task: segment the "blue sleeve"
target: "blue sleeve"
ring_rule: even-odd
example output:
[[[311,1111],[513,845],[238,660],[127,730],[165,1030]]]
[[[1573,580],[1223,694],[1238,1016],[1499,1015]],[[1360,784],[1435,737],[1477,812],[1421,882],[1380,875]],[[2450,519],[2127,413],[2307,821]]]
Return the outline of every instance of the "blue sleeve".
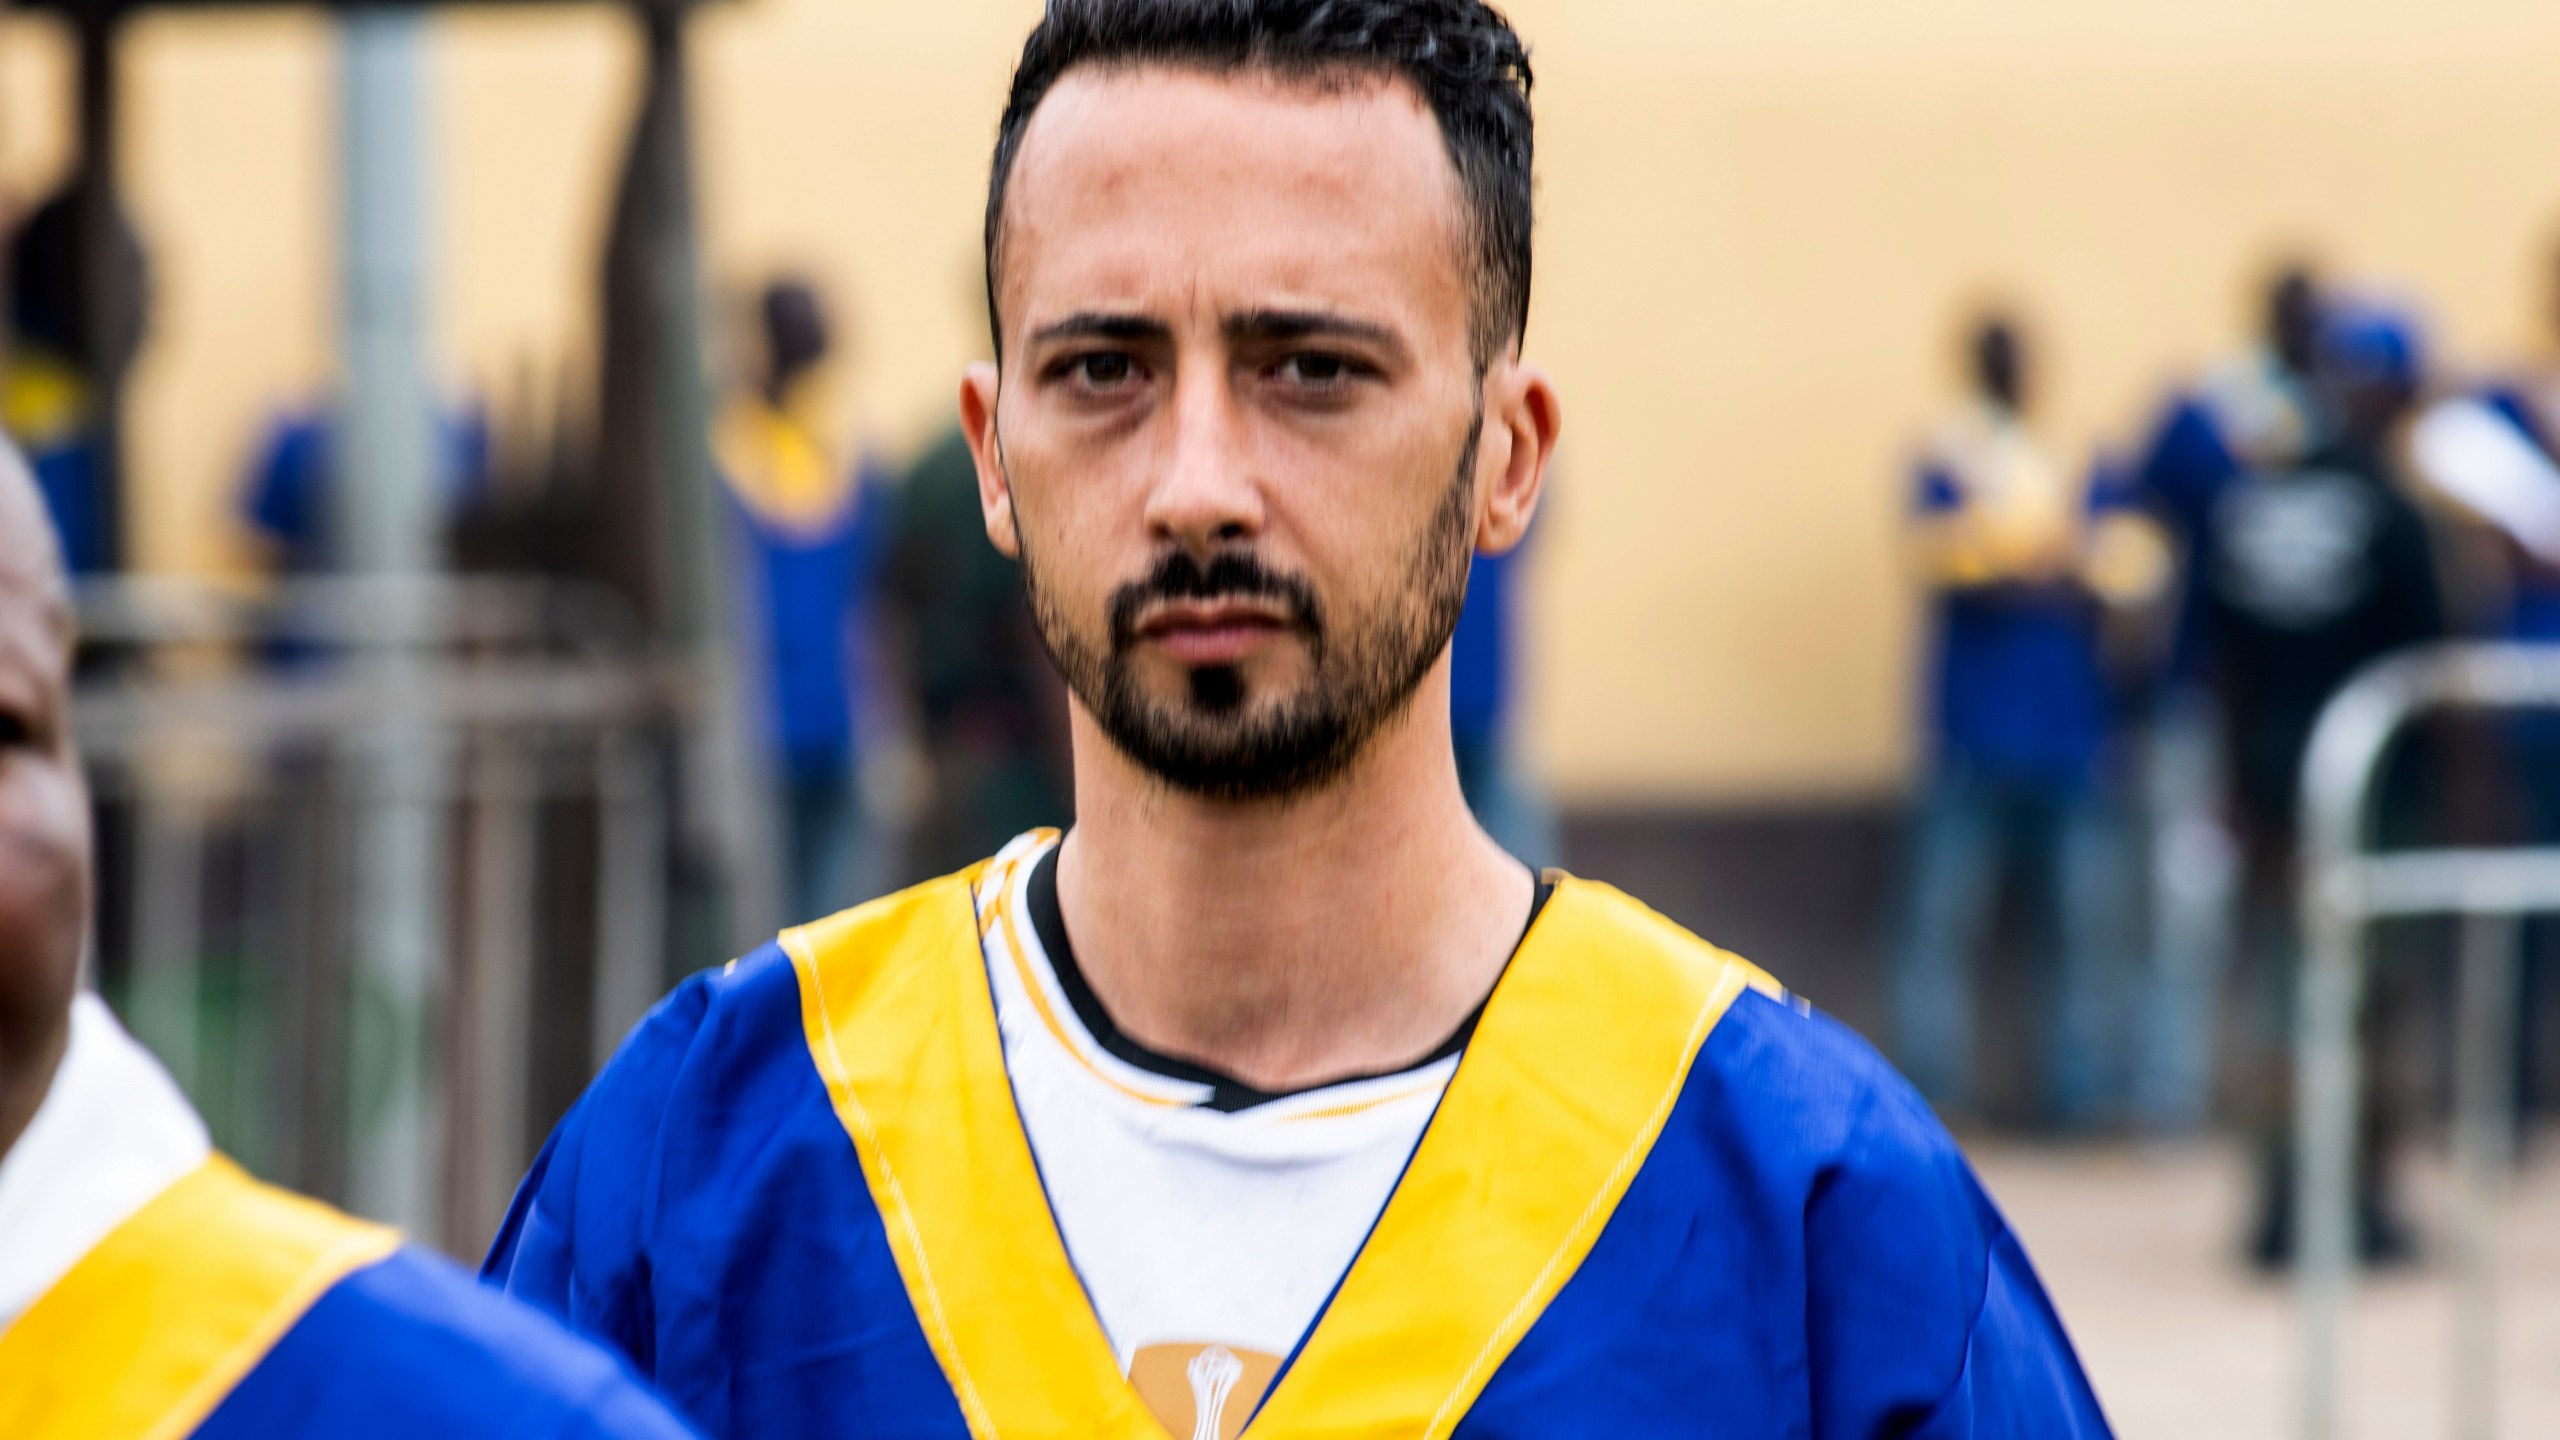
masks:
[[[1826,1440],[1870,1440],[1874,1437],[2030,1437],[2065,1440],[2110,1434],[2065,1333],[2014,1236],[1980,1187],[1956,1146],[1916,1094],[1894,1077],[1872,1091],[1839,1156],[1812,1192],[1807,1211],[1807,1319],[1815,1435]]]
[[[2114,457],[2102,456],[2093,463],[2087,494],[2087,506],[2090,518],[2095,519],[2141,508],[2144,497],[2133,469]]]
[[[441,498],[446,515],[457,513],[483,499],[490,486],[494,450],[488,409],[484,402],[476,401],[438,420]]]
[[[695,1440],[695,1432],[613,1356],[569,1334],[550,1319],[489,1291],[442,1257],[407,1249],[354,1273],[323,1294],[194,1431],[195,1440],[298,1440],[303,1437],[363,1435],[368,1440],[434,1440],[467,1435],[483,1440]]]
[[[103,537],[99,534],[95,446],[89,439],[81,438],[68,443],[34,451],[27,459],[54,525],[65,564],[75,575],[91,573],[103,568]]]
[[[320,544],[324,517],[318,512],[325,500],[326,435],[318,421],[303,417],[287,417],[273,423],[245,485],[241,503],[242,518],[283,549],[300,554]]]
[[[2182,398],[2170,405],[2136,471],[2135,486],[2155,501],[2183,536],[2192,537],[2204,530],[2213,502],[2227,484],[2241,469],[2208,412],[2194,399]]]
[[[1991,1439],[2045,1440],[2049,1437],[2108,1436],[2106,1421],[2023,1248],[2004,1225],[1990,1249],[1982,1306],[1972,1326],[1961,1374],[1923,1422],[1907,1433],[1926,1440]]]
[[[654,1374],[654,1329],[645,1241],[659,1185],[660,1120],[675,1096],[680,1072],[708,1007],[708,977],[696,976],[661,1002],[633,1033],[551,1135],[519,1188],[481,1271],[482,1279],[550,1314],[578,1333],[613,1347],[644,1375]]]

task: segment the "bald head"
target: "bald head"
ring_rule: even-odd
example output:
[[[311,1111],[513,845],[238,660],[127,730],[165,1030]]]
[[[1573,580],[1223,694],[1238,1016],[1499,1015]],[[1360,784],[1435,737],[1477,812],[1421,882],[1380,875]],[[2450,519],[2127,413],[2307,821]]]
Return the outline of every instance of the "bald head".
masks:
[[[22,459],[0,441],[0,1154],[12,1144],[48,1088],[65,1041],[87,929],[90,879],[90,842],[87,797],[70,728],[69,695],[73,630],[67,583],[47,511]]]

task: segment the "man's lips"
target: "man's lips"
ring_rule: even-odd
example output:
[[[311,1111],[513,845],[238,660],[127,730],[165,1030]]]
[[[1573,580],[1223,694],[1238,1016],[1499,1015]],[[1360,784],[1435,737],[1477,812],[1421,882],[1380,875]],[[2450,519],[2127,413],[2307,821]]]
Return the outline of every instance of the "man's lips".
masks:
[[[1135,628],[1139,639],[1159,646],[1172,658],[1190,665],[1233,664],[1257,646],[1293,628],[1285,611],[1271,604],[1247,601],[1173,602],[1152,609]]]

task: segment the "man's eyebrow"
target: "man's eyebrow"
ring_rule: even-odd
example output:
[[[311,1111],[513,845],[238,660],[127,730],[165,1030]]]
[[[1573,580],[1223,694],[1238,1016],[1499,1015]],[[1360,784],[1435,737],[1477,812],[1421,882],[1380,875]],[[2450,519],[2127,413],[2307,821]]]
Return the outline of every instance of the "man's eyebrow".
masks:
[[[1031,332],[1030,341],[1036,345],[1079,339],[1097,339],[1127,342],[1163,342],[1171,339],[1171,327],[1165,323],[1140,316],[1105,312],[1080,312],[1042,326]]]
[[[1255,310],[1231,316],[1221,326],[1229,343],[1259,342],[1270,343],[1322,338],[1333,338],[1363,342],[1402,353],[1406,348],[1400,336],[1388,326],[1328,311],[1312,310]]]

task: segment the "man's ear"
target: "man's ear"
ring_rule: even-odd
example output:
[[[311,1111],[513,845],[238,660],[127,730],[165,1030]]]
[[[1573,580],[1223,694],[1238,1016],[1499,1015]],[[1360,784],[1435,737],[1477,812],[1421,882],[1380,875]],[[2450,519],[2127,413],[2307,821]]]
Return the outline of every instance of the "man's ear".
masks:
[[[1475,539],[1479,553],[1502,554],[1517,546],[1525,537],[1535,515],[1562,426],[1560,399],[1549,375],[1536,365],[1512,361],[1501,365],[1487,381],[1485,457],[1494,467]]]
[[[986,534],[995,548],[1009,559],[1019,559],[1020,550],[1009,480],[1004,468],[997,419],[1000,380],[998,368],[993,362],[976,362],[965,370],[959,396],[961,424],[975,464]]]

